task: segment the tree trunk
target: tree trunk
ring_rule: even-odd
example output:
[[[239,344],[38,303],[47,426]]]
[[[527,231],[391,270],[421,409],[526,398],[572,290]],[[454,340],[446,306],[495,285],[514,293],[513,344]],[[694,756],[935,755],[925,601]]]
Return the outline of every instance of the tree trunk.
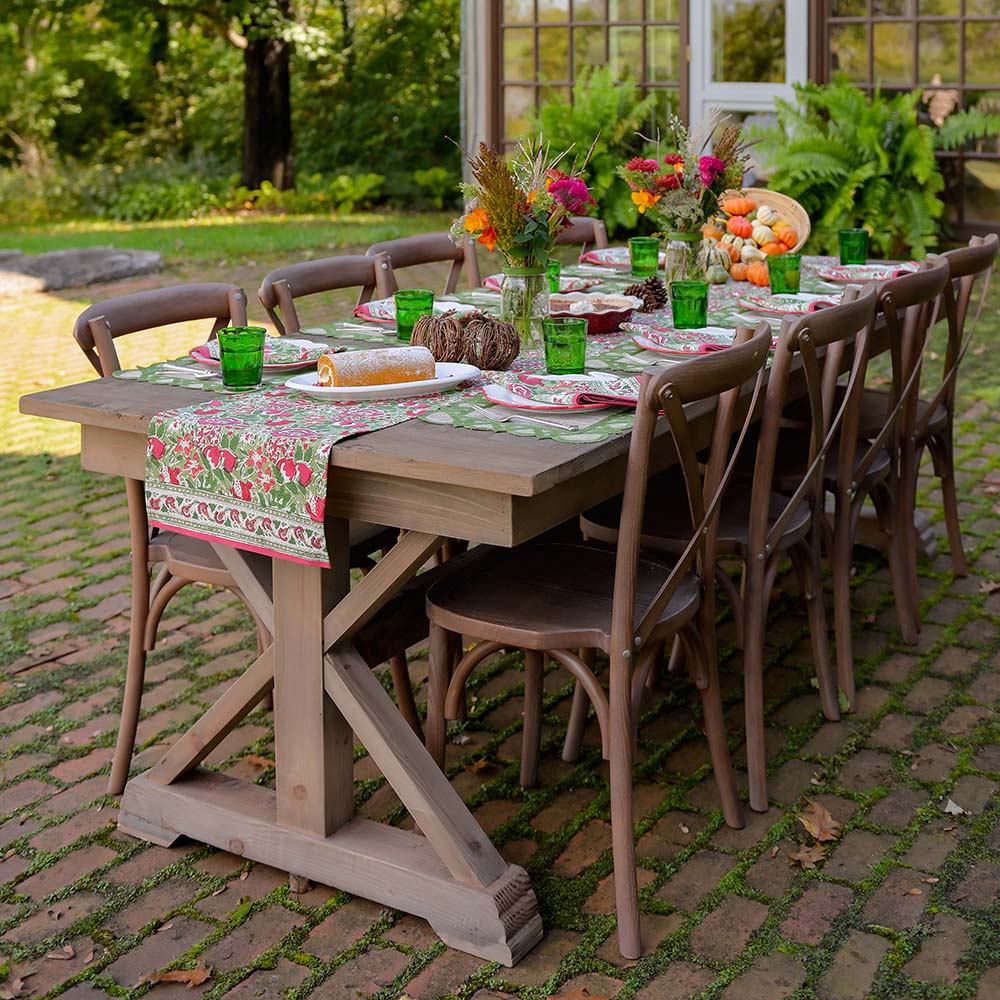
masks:
[[[285,39],[258,36],[251,31],[244,52],[244,102],[243,185],[251,189],[258,188],[263,180],[270,181],[278,190],[293,187],[293,165],[290,84],[290,45]]]

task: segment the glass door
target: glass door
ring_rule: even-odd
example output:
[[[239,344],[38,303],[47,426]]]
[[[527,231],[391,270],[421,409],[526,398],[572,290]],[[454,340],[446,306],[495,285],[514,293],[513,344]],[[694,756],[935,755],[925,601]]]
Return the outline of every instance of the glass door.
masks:
[[[735,113],[740,118],[773,112],[774,97],[792,97],[792,83],[806,81],[808,71],[808,5],[802,0],[698,0],[690,5],[690,119],[692,126],[697,124],[709,109],[716,106]]]

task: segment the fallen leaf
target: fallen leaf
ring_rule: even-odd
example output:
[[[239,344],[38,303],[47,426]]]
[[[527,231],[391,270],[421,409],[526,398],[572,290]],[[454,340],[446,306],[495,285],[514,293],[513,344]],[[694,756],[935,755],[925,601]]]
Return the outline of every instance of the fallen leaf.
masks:
[[[23,981],[30,976],[35,975],[35,971],[31,970],[14,979],[10,984],[3,984],[0,988],[0,1000],[19,1000],[30,995],[32,988]]]
[[[796,817],[810,835],[819,842],[828,842],[836,840],[840,837],[842,830],[842,824],[834,819],[829,811],[821,804],[811,800],[807,800],[807,807]]]
[[[63,916],[63,912],[59,910],[55,909],[51,909],[47,911],[47,915],[53,920],[57,921]]]
[[[679,828],[682,833],[686,835],[690,833],[690,828],[684,824],[680,822]]]
[[[227,890],[227,886],[225,885],[211,893],[212,897],[218,896]]]
[[[943,809],[943,813],[956,816],[966,814],[966,810],[955,802],[949,797]]]
[[[452,737],[450,741],[453,745],[463,746],[472,742],[472,737],[465,733],[459,733]]]
[[[878,613],[873,611],[863,617],[862,620],[863,624],[875,624],[878,619]]]
[[[921,878],[920,882],[927,884],[936,884],[941,880],[937,877],[927,876]]]
[[[774,845],[771,850],[771,856],[772,858],[777,856],[780,850],[780,845]]]
[[[249,869],[242,872],[239,877],[239,880],[243,881],[247,879],[250,873]]]
[[[949,825],[944,827],[943,828],[943,832],[949,833],[955,831],[958,827],[954,825]]]
[[[276,767],[275,761],[270,758],[256,754],[250,754],[243,759],[249,764],[262,768]]]
[[[809,846],[803,845],[795,852],[789,854],[788,857],[793,866],[797,866],[804,870],[812,869],[825,858],[826,852],[824,848],[818,845]]]
[[[73,959],[76,955],[75,951],[72,945],[66,944],[59,949],[48,953],[44,956],[48,959],[67,961]]]
[[[199,964],[195,969],[187,970],[176,970],[167,972],[161,971],[142,976],[136,985],[141,985],[147,983],[174,982],[181,983],[190,988],[200,985],[208,980],[212,975],[211,969]]]
[[[95,960],[96,954],[95,949],[90,949],[85,957],[85,964],[89,964]]]
[[[1000,591],[1000,580],[984,581],[979,582],[979,593],[987,595]]]
[[[920,888],[914,887],[903,892],[902,895],[907,896],[919,896],[923,894],[923,892]]]
[[[164,924],[158,928],[158,932],[167,930],[171,929],[173,925],[172,921]]]
[[[470,774],[491,774],[500,769],[498,764],[485,758],[480,758],[473,762],[463,764],[463,768]]]

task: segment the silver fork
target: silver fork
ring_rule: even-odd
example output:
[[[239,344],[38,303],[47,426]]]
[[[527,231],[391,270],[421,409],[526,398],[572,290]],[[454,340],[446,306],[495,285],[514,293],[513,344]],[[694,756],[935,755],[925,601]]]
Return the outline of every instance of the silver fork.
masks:
[[[194,379],[208,379],[220,377],[220,373],[212,371],[207,371],[186,366],[165,363],[160,366],[161,370],[170,374],[182,375]]]
[[[582,430],[588,425],[518,414],[508,413],[498,413],[479,406],[475,404],[471,404],[475,411],[492,422],[501,423],[512,421],[553,427],[570,431]]]

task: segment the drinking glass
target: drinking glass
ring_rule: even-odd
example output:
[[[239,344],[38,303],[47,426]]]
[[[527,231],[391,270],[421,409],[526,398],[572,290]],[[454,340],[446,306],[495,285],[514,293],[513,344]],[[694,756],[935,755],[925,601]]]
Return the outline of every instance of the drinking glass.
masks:
[[[587,319],[562,317],[543,319],[543,337],[547,372],[554,375],[583,374],[585,370]]]
[[[656,274],[659,261],[659,239],[655,237],[634,237],[629,240],[629,245],[631,265],[631,274],[636,277],[648,277]]]
[[[551,258],[547,261],[546,272],[550,293],[559,293],[560,289],[561,263],[558,259]]]
[[[673,324],[676,329],[686,329],[701,328],[707,326],[708,283],[704,281],[675,281],[670,286]]]
[[[841,229],[838,234],[839,238],[840,265],[850,265],[865,264],[868,258],[869,234],[865,229]]]
[[[266,331],[263,327],[238,326],[220,329],[217,334],[222,378],[225,387],[235,391],[244,391],[258,387],[262,383],[263,367],[263,355]]]
[[[420,316],[431,315],[433,311],[434,295],[432,290],[420,289],[398,290],[394,296],[396,315],[397,337],[400,341],[410,342],[414,326]]]
[[[767,258],[767,264],[770,283],[771,294],[798,293],[800,289],[801,259],[801,254],[795,253],[787,253],[778,255],[772,255]]]

